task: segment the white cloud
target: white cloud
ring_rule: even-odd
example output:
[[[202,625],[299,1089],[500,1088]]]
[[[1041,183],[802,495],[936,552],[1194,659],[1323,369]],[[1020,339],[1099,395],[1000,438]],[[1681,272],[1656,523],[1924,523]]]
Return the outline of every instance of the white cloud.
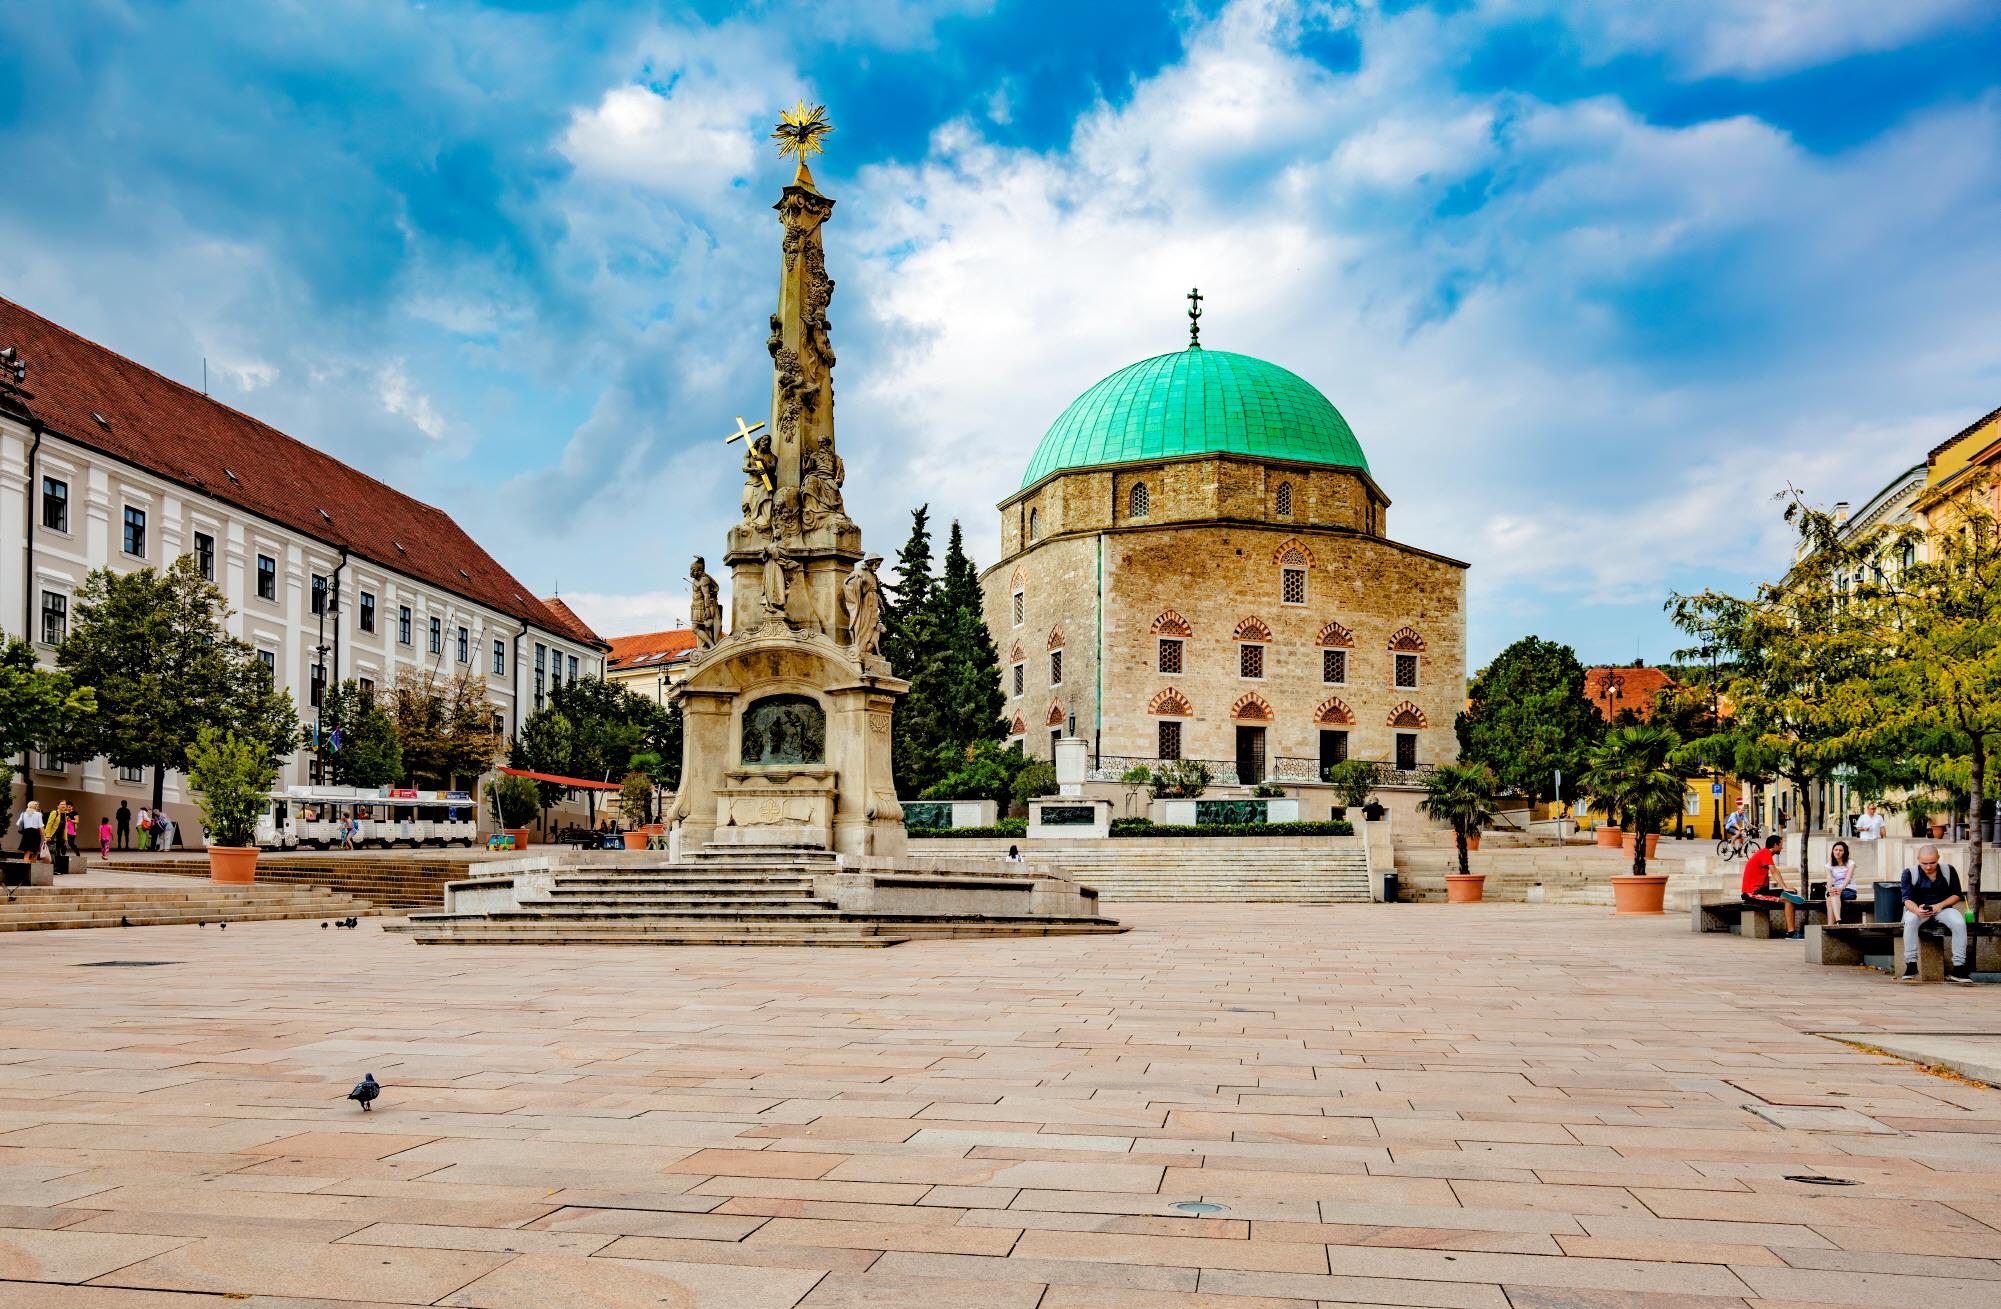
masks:
[[[561,599],[601,636],[609,638],[687,627],[689,596],[685,590],[656,590],[636,593],[613,593],[593,591],[563,593]]]
[[[1702,75],[1772,76],[1850,56],[1895,48],[1993,10],[1989,0],[1608,0],[1557,4],[1562,16],[1605,54],[1631,49],[1668,51],[1687,72]],[[1517,0],[1503,0],[1487,7],[1490,13],[1519,7]]]
[[[750,172],[756,147],[749,127],[752,108],[762,108],[748,86],[730,93],[717,83],[681,81],[667,93],[640,84],[610,88],[595,106],[575,111],[561,144],[562,153],[584,174],[631,183],[669,195],[703,198],[724,190]]]
[[[380,403],[387,412],[407,419],[427,437],[434,441],[442,440],[446,433],[446,421],[429,399],[409,377],[404,363],[400,360],[382,368],[377,375],[377,392]]]

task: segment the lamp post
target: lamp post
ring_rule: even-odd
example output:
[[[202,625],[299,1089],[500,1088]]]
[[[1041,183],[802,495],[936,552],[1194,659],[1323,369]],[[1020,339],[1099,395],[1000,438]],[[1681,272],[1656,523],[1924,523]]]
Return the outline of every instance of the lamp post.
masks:
[[[1704,644],[1703,651],[1709,662],[1709,686],[1712,704],[1712,733],[1720,733],[1720,703],[1717,690],[1716,673],[1716,662],[1718,648],[1713,642]],[[1712,758],[1712,830],[1711,839],[1720,842],[1722,838],[1721,810],[1723,799],[1720,771]]]

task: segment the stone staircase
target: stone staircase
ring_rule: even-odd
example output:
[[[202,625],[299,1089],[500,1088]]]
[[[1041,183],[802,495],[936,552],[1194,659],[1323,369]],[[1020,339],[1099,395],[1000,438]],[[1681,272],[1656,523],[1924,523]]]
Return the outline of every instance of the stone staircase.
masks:
[[[1502,834],[1482,834],[1482,848],[1469,854],[1470,871],[1486,875],[1482,893],[1487,900],[1611,906],[1614,901],[1610,877],[1630,871],[1631,858],[1616,849],[1573,844],[1560,848]],[[1457,872],[1456,850],[1449,834],[1426,831],[1396,835],[1394,857],[1402,898],[1407,901],[1443,901],[1446,897],[1445,874]],[[1649,871],[1670,873],[1667,908],[1684,909],[1695,882],[1682,886],[1683,860],[1663,841],[1660,857],[1648,861]]]
[[[1083,934],[1125,930],[1116,922],[1095,916],[1094,897],[1084,892],[1090,915],[991,912],[992,900],[1014,898],[1026,907],[1031,879],[930,872],[921,868],[855,871],[830,852],[709,849],[681,863],[581,865],[573,869],[471,878],[451,885],[445,911],[411,914],[407,930],[421,944],[771,945],[882,948],[914,939]],[[905,906],[850,910],[828,886],[851,875],[886,902]],[[929,899],[928,907],[906,902]]]
[[[1158,901],[1351,903],[1371,900],[1369,855],[1361,838],[1121,838],[1056,846],[1019,840],[1030,867],[1046,869],[1095,888],[1107,901]],[[1000,862],[1009,840],[913,840],[912,851],[980,857]]]
[[[256,873],[257,884],[324,889],[364,900],[389,909],[430,908],[443,904],[445,885],[476,874],[480,860],[383,856],[368,854],[299,855],[266,853],[259,857]],[[208,879],[207,857],[122,860],[115,854],[100,866],[109,870],[168,874]]]
[[[77,928],[120,927],[122,918],[134,926],[334,918],[377,913],[368,901],[319,889],[214,886],[201,889],[146,887],[70,888],[59,886],[9,888],[0,903],[0,932]]]

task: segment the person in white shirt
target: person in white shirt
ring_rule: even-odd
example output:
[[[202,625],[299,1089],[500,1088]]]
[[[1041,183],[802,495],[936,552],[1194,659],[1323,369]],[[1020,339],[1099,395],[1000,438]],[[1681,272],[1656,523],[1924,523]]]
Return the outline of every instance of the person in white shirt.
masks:
[[[37,861],[43,842],[44,818],[38,801],[30,801],[16,823],[19,835],[20,849],[25,862],[32,864]]]
[[[1875,803],[1870,803],[1867,807],[1865,813],[1855,820],[1856,836],[1863,841],[1874,841],[1882,838],[1886,822]]]
[[[1826,885],[1826,917],[1830,925],[1842,922],[1846,901],[1854,900],[1858,894],[1855,888],[1856,869],[1848,843],[1837,839],[1830,848]]]

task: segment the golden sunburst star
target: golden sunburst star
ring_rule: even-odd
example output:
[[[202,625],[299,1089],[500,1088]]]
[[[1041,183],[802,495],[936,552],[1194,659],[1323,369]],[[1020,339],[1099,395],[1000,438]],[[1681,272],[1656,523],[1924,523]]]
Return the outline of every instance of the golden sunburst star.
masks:
[[[807,163],[810,156],[824,152],[820,138],[834,130],[823,105],[808,106],[802,99],[793,108],[782,113],[780,121],[770,135],[777,142],[781,158],[788,154],[795,156],[798,162],[798,176],[810,181]]]

